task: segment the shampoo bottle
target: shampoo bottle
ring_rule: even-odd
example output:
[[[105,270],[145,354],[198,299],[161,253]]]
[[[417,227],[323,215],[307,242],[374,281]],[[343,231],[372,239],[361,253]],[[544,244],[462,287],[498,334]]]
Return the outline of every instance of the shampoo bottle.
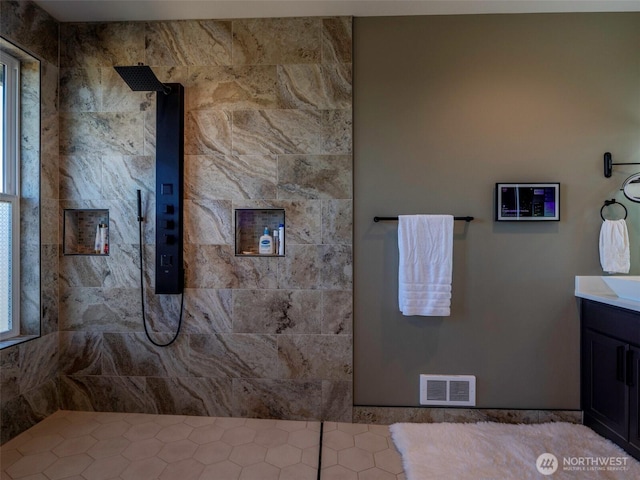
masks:
[[[269,235],[269,231],[268,227],[264,227],[264,234],[260,237],[259,242],[259,254],[273,254],[273,238]]]

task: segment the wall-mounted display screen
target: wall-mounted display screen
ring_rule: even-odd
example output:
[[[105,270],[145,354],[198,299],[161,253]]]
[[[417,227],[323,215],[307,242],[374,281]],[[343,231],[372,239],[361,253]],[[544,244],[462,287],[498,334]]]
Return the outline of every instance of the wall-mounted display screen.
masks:
[[[496,221],[560,221],[560,183],[496,183]]]

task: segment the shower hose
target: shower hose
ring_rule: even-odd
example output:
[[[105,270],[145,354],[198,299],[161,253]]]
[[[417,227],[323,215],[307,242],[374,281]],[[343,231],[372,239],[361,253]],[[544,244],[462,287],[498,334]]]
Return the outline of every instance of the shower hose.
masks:
[[[141,204],[141,191],[137,190],[138,213],[139,233],[139,259],[140,281],[141,302],[142,320],[145,333],[149,341],[156,346],[161,347],[168,347],[176,341],[179,335],[182,323],[184,302],[184,290],[182,291],[181,296],[179,319],[175,334],[169,342],[163,344],[155,341],[151,336],[147,324],[145,312],[144,283],[143,256],[142,226],[143,220]]]

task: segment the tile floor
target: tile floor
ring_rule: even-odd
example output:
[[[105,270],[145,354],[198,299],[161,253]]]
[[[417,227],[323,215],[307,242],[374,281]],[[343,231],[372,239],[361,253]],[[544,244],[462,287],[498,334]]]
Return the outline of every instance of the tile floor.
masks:
[[[323,428],[323,449],[321,474],[318,478],[318,454],[321,424],[317,422],[138,414],[59,411],[4,445],[0,449],[0,480],[18,479],[29,480],[153,480],[276,480],[404,480],[400,456],[393,445],[387,426],[325,422]]]

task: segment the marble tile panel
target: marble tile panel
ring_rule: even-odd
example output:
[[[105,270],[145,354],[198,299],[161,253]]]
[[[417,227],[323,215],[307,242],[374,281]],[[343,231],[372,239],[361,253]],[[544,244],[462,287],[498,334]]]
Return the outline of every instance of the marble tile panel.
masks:
[[[278,155],[278,199],[349,199],[353,197],[352,184],[352,162],[350,156],[316,155]]]
[[[0,6],[0,30],[5,38],[17,40],[28,49],[35,52],[51,63],[57,63],[58,55],[58,22],[44,10],[33,2],[13,1],[1,1]]]
[[[439,408],[411,407],[380,407],[354,406],[353,413],[353,423],[361,423],[385,425],[402,422],[423,423],[439,423],[445,421],[445,409]]]
[[[40,197],[43,199],[59,199],[59,157],[58,153],[59,149],[59,139],[58,123],[57,114],[55,120],[43,118],[41,141],[40,173],[39,177],[40,181]]]
[[[275,108],[277,104],[276,97],[276,65],[256,65],[250,66],[216,67],[217,66],[193,67],[189,68],[189,76],[186,93],[186,111],[203,110],[257,110]]]
[[[320,247],[315,245],[287,245],[285,242],[286,254],[285,258],[278,258],[278,288],[285,289],[321,289],[321,275],[323,268]]]
[[[102,371],[102,355],[103,345],[101,333],[85,332],[60,332],[59,337],[60,341],[59,364],[59,370],[61,374],[68,375],[101,375]]]
[[[40,201],[37,199],[32,199],[20,198],[20,232],[21,236],[20,240],[23,247],[30,247],[37,248],[40,244]],[[30,258],[38,258],[36,251],[36,255]]]
[[[320,381],[284,380],[260,379],[233,379],[233,416],[238,417],[260,418],[265,419],[316,420],[320,418],[322,389]]]
[[[326,133],[325,116],[322,111],[308,110],[277,110],[242,110],[233,112],[233,151],[234,155],[263,154],[323,154],[329,144],[333,150],[335,141],[329,142]]]
[[[61,331],[72,330],[78,330],[100,332],[124,332],[141,330],[140,315],[140,308],[139,289],[121,288],[60,288],[59,323]]]
[[[293,379],[316,380],[351,381],[353,376],[352,345],[352,336],[341,335],[280,335],[278,339],[278,349],[279,371],[281,378]]]
[[[141,190],[145,196],[154,194],[155,188],[155,158],[150,156],[102,156],[102,188],[103,198],[113,200],[119,200],[125,202],[129,202],[137,199],[136,190]]]
[[[67,112],[95,112],[100,111],[102,103],[102,94],[101,69],[97,67],[92,67],[88,68],[60,68],[60,111]]]
[[[145,318],[148,330],[156,342],[162,343],[166,343],[172,339],[178,329],[180,318],[180,310],[182,302],[182,295],[156,294],[154,292],[155,286],[151,284],[150,288],[145,288]],[[140,322],[142,322],[142,318],[140,313]],[[183,315],[183,324],[184,322],[184,313]]]
[[[186,284],[188,288],[276,288],[277,282],[276,278],[277,258],[273,257],[266,258],[252,257],[235,257],[234,247],[227,245],[186,245],[185,250],[185,271]]]
[[[31,408],[38,420],[41,420],[52,414],[59,409],[59,382],[57,376],[53,376],[37,386],[22,394],[31,407]]]
[[[66,200],[96,200],[102,198],[102,162],[101,157],[97,154],[88,154],[86,155],[79,155],[61,156],[59,166],[60,198]]]
[[[100,155],[143,155],[144,113],[125,112],[121,113],[62,112],[60,116],[60,151],[62,155],[91,155],[98,151]]]
[[[285,209],[286,215],[285,246],[285,252],[287,245],[304,244],[317,244],[321,236],[322,227],[321,222],[321,205],[320,201],[314,200],[278,200],[276,203]]]
[[[55,269],[55,281],[45,282],[44,278],[41,293],[41,299],[40,303],[41,313],[41,334],[46,335],[58,331],[58,324],[59,318],[58,314],[59,308],[58,285],[57,276],[57,269]]]
[[[321,303],[321,292],[310,290],[233,290],[233,331],[237,333],[300,334],[315,334],[320,333]]]
[[[349,245],[324,245],[320,247],[321,251],[321,288],[328,290],[351,290],[353,283],[353,260],[352,247]]]
[[[25,396],[18,396],[5,400],[0,406],[0,445],[4,444],[17,436],[38,422],[39,419],[35,417],[24,397]],[[0,9],[2,4],[7,2],[0,2]]]
[[[213,155],[209,156],[191,155],[185,158],[185,198],[218,200],[223,199],[234,200],[276,198],[277,168],[276,156],[266,155],[226,156]]]
[[[132,190],[120,191],[123,195],[120,200],[103,200],[99,203],[100,208],[109,208],[109,234],[110,242],[114,244],[139,244],[140,231],[137,216],[137,198],[135,189]],[[142,224],[142,236],[144,245],[155,244],[155,212],[156,208],[155,199],[155,194],[148,194],[142,189],[142,207],[144,220]]]
[[[353,41],[352,37],[353,21],[353,17],[331,17],[322,19],[322,63],[351,63],[353,59]]]
[[[144,333],[103,333],[103,344],[102,367],[103,375],[177,377],[188,376],[188,337],[180,336],[175,343],[167,347],[158,347],[149,342]]]
[[[184,200],[184,240],[186,243],[202,245],[234,245],[234,228],[232,224],[232,215],[231,202],[227,200],[194,199],[194,200]]]
[[[151,108],[143,113],[144,119],[143,144],[143,154],[155,158],[156,152],[156,118],[155,105],[152,105]]]
[[[184,319],[182,328],[185,333],[190,334],[201,334],[228,333],[232,331],[232,319],[233,311],[232,290],[228,289],[185,289]]]
[[[322,243],[327,244],[332,244],[351,245],[353,242],[353,200],[322,200]]]
[[[58,234],[59,222],[59,204],[57,200],[47,198],[41,200],[40,203],[41,216],[40,221],[41,226],[40,233],[40,244],[47,245],[58,244],[59,238]]]
[[[154,73],[161,82],[166,83],[181,83],[185,89],[185,102],[188,94],[190,73],[191,68],[196,68],[198,67],[176,66],[153,66],[152,69]],[[149,107],[149,111],[154,113],[154,118],[155,116],[156,103],[152,102]]]
[[[60,23],[60,67],[101,67],[121,65],[136,65],[140,62],[144,63],[145,45],[145,32],[142,24],[135,22],[111,22],[107,23]]]
[[[194,110],[186,113],[185,124],[185,143],[184,147],[186,155],[229,155],[231,151],[232,140],[231,136],[232,128],[232,120],[230,112],[219,110]]]
[[[93,69],[98,70],[100,82],[99,89],[96,93],[98,102],[96,111],[105,112],[137,112],[149,110],[152,104],[155,104],[155,96],[154,92],[134,91],[133,92],[113,67],[109,66]]]
[[[352,71],[351,64],[342,63],[334,64],[312,64],[278,65],[277,70],[278,108],[317,109],[333,110],[338,109],[350,109],[352,105]]]
[[[353,383],[350,381],[334,381],[322,380],[322,403],[321,418],[325,421],[352,422],[353,402]]]
[[[322,120],[324,129],[325,141],[323,148],[323,153],[338,155],[343,155],[352,154],[353,150],[353,119],[352,110],[343,109],[345,110],[326,110],[322,112],[323,118]]]
[[[270,65],[286,63],[292,64],[301,63],[319,63],[321,58],[321,19],[315,18],[274,18],[270,19],[241,19],[233,21],[233,64],[265,64]]]
[[[20,372],[19,383],[20,393],[23,394],[56,377],[58,369],[59,354],[58,349],[58,334],[54,333],[24,343],[20,345]]]
[[[41,99],[40,70],[40,64],[32,58],[21,61],[20,95],[21,109],[20,116],[21,144],[22,152],[39,152],[39,147],[40,119],[41,113],[40,109]]]
[[[231,21],[211,20],[190,20],[188,21],[169,21],[147,22],[145,28],[146,44],[145,55],[147,64],[153,66],[157,65],[166,66],[189,65],[231,65]]]
[[[322,334],[347,335],[352,334],[353,328],[353,292],[350,290],[328,290],[322,292],[322,304],[323,308],[322,323]]]
[[[140,278],[139,259],[140,251],[138,245],[122,244],[118,244],[110,243],[110,255],[107,258],[95,257],[90,258],[101,258],[104,262],[104,274],[102,284],[97,286],[102,286],[106,288],[126,288],[124,287],[136,288],[140,286]]]
[[[40,290],[37,286],[25,288],[22,286],[20,298],[20,331],[25,335],[39,335],[41,330],[40,321]]]
[[[4,404],[10,399],[17,397],[20,393],[19,388],[20,366],[20,346],[17,345],[0,350],[0,404]]]
[[[52,63],[45,61],[40,61],[40,77],[39,81],[40,89],[40,99],[41,117],[51,119],[57,117],[59,106],[59,79],[61,72],[56,63]]]
[[[61,408],[68,410],[97,411],[108,412],[156,413],[155,406],[146,391],[145,379],[140,377],[88,376],[74,376],[60,375],[60,400]]]
[[[146,390],[149,397],[154,402],[155,410],[161,414],[200,416],[209,416],[228,417],[232,415],[232,381],[228,379],[200,378],[191,378],[185,377],[173,378],[146,377]]]
[[[39,151],[30,151],[22,150],[20,159],[21,163],[21,172],[20,184],[21,198],[24,200],[38,200],[40,197],[40,178],[42,173],[39,158]]]
[[[59,407],[59,398],[56,381],[51,380],[26,393],[13,398],[0,406],[0,443],[4,443],[9,440],[15,437],[55,412]]]
[[[106,257],[100,256],[76,255],[61,255],[59,260],[60,272],[60,285],[65,288],[78,287],[101,287],[108,273]]]
[[[573,411],[557,410],[540,410],[539,413],[539,423],[558,422],[565,422],[577,424],[583,424],[583,412],[578,410]]]
[[[189,363],[189,372],[191,376],[217,378],[277,378],[277,351],[275,335],[241,334],[231,334],[199,335],[189,335],[190,354]]]
[[[459,408],[455,409],[449,408],[444,408],[444,422],[461,423],[482,422],[486,421],[503,423],[524,424],[538,423],[538,411],[534,410],[517,410],[495,409],[469,409]]]

